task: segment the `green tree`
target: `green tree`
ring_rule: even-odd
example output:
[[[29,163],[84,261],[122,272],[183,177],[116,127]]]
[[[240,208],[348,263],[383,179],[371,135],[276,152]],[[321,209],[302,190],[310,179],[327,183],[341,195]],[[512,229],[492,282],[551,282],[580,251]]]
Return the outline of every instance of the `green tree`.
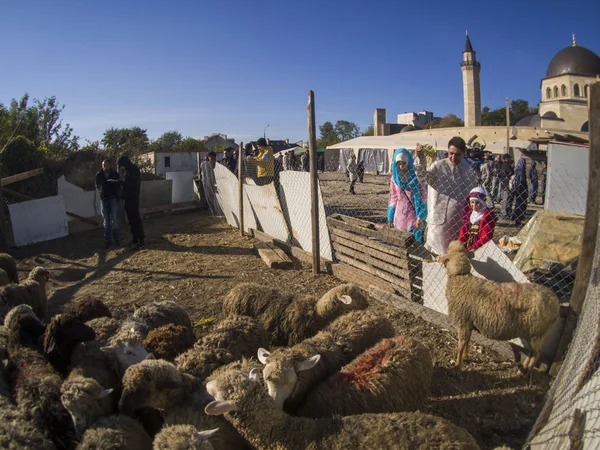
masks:
[[[362,136],[374,136],[374,129],[373,125],[370,125],[362,134]]]
[[[129,128],[115,128],[113,127],[105,131],[102,142],[106,150],[120,155],[123,154],[133,157],[146,152],[149,151],[149,140],[147,136],[147,130],[136,126]]]
[[[439,120],[440,121],[435,121],[435,120],[430,123],[430,128],[441,128],[460,127],[464,126],[464,122],[458,117],[454,114],[449,114]]]
[[[205,151],[206,147],[204,141],[191,137],[187,137],[182,139],[180,143],[175,146],[174,151]]]
[[[332,145],[340,141],[339,140],[333,125],[331,122],[327,121],[323,125],[319,126],[320,135],[320,139],[318,140],[317,145],[319,147]]]
[[[360,136],[360,130],[358,126],[354,122],[350,122],[345,120],[338,120],[335,125],[335,132],[339,140],[343,141],[355,138]]]
[[[489,126],[506,126],[506,109],[503,107],[493,110],[486,106],[482,110],[482,125]],[[521,99],[512,100],[509,109],[511,122],[514,122],[530,114],[537,114],[539,108],[535,107],[530,107],[528,101]]]
[[[27,138],[22,136],[18,136],[11,139],[7,144],[4,150],[0,155],[0,164],[2,172],[2,176],[9,176],[35,169],[41,167],[44,158],[44,154],[36,148],[33,142]]]
[[[168,131],[155,140],[150,144],[150,149],[154,151],[158,151],[165,152],[174,151],[177,146],[182,143],[183,137],[179,132],[174,130],[175,131]]]

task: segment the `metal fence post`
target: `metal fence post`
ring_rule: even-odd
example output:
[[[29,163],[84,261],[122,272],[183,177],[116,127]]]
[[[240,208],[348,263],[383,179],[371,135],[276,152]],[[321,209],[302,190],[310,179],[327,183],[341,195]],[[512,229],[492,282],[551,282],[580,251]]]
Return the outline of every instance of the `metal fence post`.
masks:
[[[310,90],[308,94],[308,103],[307,107],[308,121],[308,136],[309,146],[310,168],[311,200],[312,241],[313,269],[313,274],[318,274],[320,270],[319,214],[318,205],[318,182],[317,159],[316,151],[317,151],[316,139],[315,120],[314,91]]]

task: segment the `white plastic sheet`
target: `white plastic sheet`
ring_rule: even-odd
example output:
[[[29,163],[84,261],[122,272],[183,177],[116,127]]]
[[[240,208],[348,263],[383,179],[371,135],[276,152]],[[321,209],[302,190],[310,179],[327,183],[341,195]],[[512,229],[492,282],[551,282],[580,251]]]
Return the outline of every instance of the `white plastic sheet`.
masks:
[[[173,180],[172,195],[172,203],[177,203],[194,201],[195,197],[193,183],[193,172],[189,171],[185,171],[183,172],[169,172],[165,175],[167,180]]]
[[[71,212],[83,217],[93,217],[101,214],[100,205],[100,194],[96,191],[86,191],[79,187],[67,181],[63,175],[58,180],[58,194],[63,196],[66,209]],[[69,220],[75,220],[77,219],[71,218]]]
[[[217,184],[217,191],[216,196],[220,207],[227,221],[232,227],[239,228],[239,205],[238,180],[234,174],[221,164],[216,164],[214,171],[215,177]],[[248,197],[245,195],[243,207],[244,209],[244,227],[247,232],[251,228],[256,229],[257,225],[255,217]]]
[[[68,235],[68,228],[64,197],[61,195],[49,197],[9,205],[9,212],[16,246],[21,246],[63,237]]]
[[[263,186],[244,185],[244,191],[249,199],[256,217],[260,229],[272,237],[288,242],[291,234],[288,229],[273,183]]]

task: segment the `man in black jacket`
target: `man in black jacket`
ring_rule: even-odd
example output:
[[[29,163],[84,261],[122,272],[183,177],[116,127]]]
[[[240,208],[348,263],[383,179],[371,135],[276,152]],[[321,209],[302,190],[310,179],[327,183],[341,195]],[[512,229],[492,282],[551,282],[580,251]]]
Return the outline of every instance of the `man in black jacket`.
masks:
[[[141,182],[141,178],[140,169],[134,164],[130,160],[127,156],[124,155],[119,158],[118,163],[119,168],[123,167],[124,171],[124,175],[122,181],[122,189],[121,196],[125,202],[125,209],[131,230],[132,238],[132,246],[136,249],[142,249],[145,245],[145,237],[142,222],[139,211],[139,202]]]
[[[100,193],[101,204],[102,208],[101,211],[103,219],[104,231],[104,247],[107,248],[110,246],[111,234],[111,218],[112,220],[112,231],[116,247],[120,246],[119,237],[119,174],[112,169],[110,160],[104,160],[102,163],[102,169],[96,174],[95,181],[96,186]]]

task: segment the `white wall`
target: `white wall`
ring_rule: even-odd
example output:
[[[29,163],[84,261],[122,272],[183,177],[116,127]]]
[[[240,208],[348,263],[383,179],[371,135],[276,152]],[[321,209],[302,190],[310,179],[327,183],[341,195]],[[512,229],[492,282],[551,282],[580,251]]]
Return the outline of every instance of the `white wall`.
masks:
[[[548,171],[545,203],[544,208],[549,211],[570,213],[574,214],[585,215],[589,172],[589,147],[571,144],[551,142],[548,146]]]
[[[198,152],[156,152],[156,174],[166,176],[166,172],[179,172],[190,171],[197,174],[198,168]],[[166,167],[165,162],[165,158],[170,158],[170,166]]]

